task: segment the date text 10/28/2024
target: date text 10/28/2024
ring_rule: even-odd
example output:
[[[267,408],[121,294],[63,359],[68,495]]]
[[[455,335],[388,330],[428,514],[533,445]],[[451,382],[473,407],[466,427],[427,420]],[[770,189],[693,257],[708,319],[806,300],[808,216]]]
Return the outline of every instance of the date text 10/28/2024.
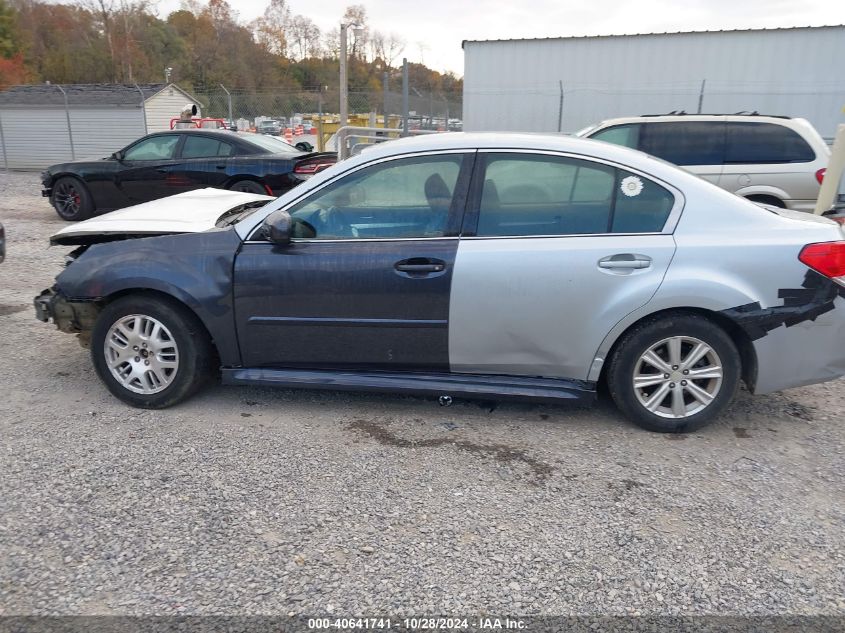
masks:
[[[526,628],[526,623],[520,619],[508,618],[481,617],[469,618],[439,617],[409,618],[308,618],[307,623],[308,630],[398,630],[402,631],[441,630],[522,630]]]

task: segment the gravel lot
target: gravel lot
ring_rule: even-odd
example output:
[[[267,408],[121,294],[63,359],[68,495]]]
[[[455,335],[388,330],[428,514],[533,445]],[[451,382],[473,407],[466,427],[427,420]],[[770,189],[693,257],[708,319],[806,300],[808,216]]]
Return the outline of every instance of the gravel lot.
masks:
[[[106,393],[76,339],[34,319],[30,300],[59,273],[65,249],[47,247],[47,236],[63,225],[40,194],[37,173],[0,174],[0,216],[9,237],[7,261],[0,265],[0,433],[0,614],[455,614],[845,614],[845,381],[752,398],[744,392],[721,422],[689,437],[649,434],[626,423],[605,398],[592,410],[523,404],[459,403],[445,409],[425,399],[216,386],[174,409],[156,412],[129,409]]]

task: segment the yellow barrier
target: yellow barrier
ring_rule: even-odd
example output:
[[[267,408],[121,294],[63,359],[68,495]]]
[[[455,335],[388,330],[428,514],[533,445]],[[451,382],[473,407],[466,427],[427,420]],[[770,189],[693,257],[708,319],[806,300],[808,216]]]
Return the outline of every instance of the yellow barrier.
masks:
[[[333,114],[324,114],[321,116],[317,114],[306,115],[302,119],[311,121],[313,126],[317,129],[317,151],[324,151],[326,142],[335,134],[340,127],[339,115]],[[388,116],[387,121],[387,125],[385,126],[385,118],[382,114],[376,117],[376,127],[385,127],[392,129],[400,129],[402,120],[400,116]],[[353,114],[349,116],[347,125],[359,127],[370,127],[370,114]]]

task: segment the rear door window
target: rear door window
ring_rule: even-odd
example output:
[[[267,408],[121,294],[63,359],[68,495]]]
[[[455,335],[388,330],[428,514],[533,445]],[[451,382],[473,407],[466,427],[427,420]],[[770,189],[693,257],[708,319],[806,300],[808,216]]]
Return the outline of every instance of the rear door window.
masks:
[[[725,162],[729,164],[754,164],[812,162],[816,157],[814,151],[798,133],[787,127],[770,123],[740,122],[727,123],[727,145]]]
[[[720,121],[681,121],[679,122],[665,122],[643,123],[640,135],[640,150],[680,166],[703,165],[723,165],[725,149],[725,123]]]
[[[477,217],[476,235],[480,237],[579,235],[611,233],[649,233],[661,231],[674,204],[674,195],[663,187],[645,177],[601,163],[566,157],[524,154],[491,153],[484,156],[485,166]]]
[[[187,135],[180,154],[182,158],[194,158],[223,157],[232,155],[233,151],[233,146],[225,142],[213,137],[196,135]]]

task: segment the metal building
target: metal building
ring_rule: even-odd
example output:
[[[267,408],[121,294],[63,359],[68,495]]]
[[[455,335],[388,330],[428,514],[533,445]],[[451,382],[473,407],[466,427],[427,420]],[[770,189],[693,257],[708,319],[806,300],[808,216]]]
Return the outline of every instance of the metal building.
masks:
[[[833,138],[837,124],[845,122],[845,25],[761,30],[714,31],[634,35],[486,41],[465,41],[464,122],[465,130],[497,130],[571,133],[606,118],[676,111],[714,113],[755,112],[808,118],[824,137]]]
[[[176,117],[187,103],[199,104],[195,98],[174,84],[78,84],[72,85],[40,84],[13,87],[0,93],[0,158],[6,168],[41,168],[68,160],[105,157],[147,133],[169,129],[171,118]]]

